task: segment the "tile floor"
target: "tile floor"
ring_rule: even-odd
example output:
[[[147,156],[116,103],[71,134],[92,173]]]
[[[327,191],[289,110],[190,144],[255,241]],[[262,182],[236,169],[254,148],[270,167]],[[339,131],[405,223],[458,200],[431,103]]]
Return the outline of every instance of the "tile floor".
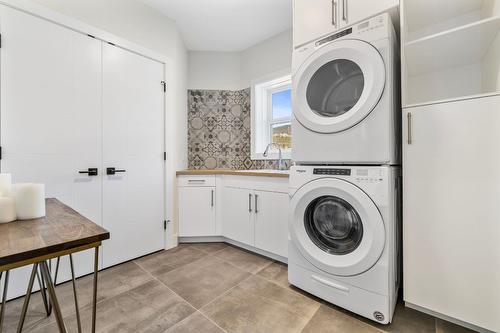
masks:
[[[103,271],[99,274],[98,332],[199,332],[203,333],[240,332],[286,333],[297,332],[351,332],[454,333],[471,332],[454,325],[398,305],[393,323],[386,326],[380,325],[324,302],[287,284],[287,266],[223,243],[205,244],[183,244],[172,250],[159,252]],[[58,332],[54,316],[45,318],[42,301],[39,292],[32,295],[24,332]],[[92,276],[77,279],[83,331],[90,332]],[[69,332],[77,332],[71,283],[64,283],[56,288]],[[18,299],[7,303],[5,332],[15,332],[23,299]]]

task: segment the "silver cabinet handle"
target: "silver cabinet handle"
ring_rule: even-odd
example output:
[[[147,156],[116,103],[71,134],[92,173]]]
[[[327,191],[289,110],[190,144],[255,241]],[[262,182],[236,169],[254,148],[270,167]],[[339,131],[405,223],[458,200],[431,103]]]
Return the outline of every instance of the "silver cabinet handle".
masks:
[[[255,194],[255,213],[258,213],[258,196],[259,195]]]
[[[407,141],[408,145],[411,145],[412,143],[412,114],[409,112],[408,111],[407,118]]]
[[[214,190],[211,190],[211,207],[214,207]]]
[[[249,212],[252,212],[251,201],[252,203],[252,194],[249,194]]]
[[[343,19],[346,23],[347,22],[348,10],[348,0],[343,0]]]
[[[337,4],[336,0],[332,0],[332,25],[336,26],[337,24],[336,18],[337,16]]]
[[[206,181],[203,179],[189,179],[188,182],[191,183],[203,183]]]

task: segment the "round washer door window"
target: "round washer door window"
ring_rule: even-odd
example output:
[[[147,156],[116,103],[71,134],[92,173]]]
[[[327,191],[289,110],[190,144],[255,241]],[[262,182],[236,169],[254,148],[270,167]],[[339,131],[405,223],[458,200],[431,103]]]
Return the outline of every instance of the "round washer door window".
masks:
[[[331,254],[343,255],[353,252],[360,245],[363,235],[363,226],[361,218],[353,206],[346,201],[338,197],[332,196],[322,196],[310,203],[305,212],[304,221],[306,232],[314,243],[322,250]]]
[[[318,268],[330,274],[341,276],[351,276],[361,274],[376,264],[383,252],[386,238],[383,218],[373,200],[362,190],[354,184],[344,180],[333,178],[322,178],[311,181],[299,188],[292,197],[290,204],[291,213],[289,227],[291,240],[306,260]]]

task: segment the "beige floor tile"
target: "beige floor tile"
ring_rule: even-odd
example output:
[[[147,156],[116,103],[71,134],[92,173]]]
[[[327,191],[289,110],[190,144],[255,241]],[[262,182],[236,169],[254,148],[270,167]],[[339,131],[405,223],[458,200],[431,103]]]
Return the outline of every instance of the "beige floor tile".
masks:
[[[199,250],[189,245],[182,244],[173,249],[165,251],[161,251],[151,255],[135,260],[135,262],[148,272],[155,276],[167,273],[172,270],[183,266],[205,257],[208,254]]]
[[[240,282],[249,276],[250,274],[235,267],[215,257],[209,256],[204,259],[192,264],[187,265],[160,276],[158,278],[170,288],[195,307],[199,308],[208,303]]]
[[[302,332],[305,333],[339,333],[343,332],[372,333],[380,332],[379,330],[361,321],[350,315],[327,306],[322,305],[308,323]]]
[[[397,304],[392,323],[388,325],[379,325],[374,322],[371,323],[376,327],[385,332],[394,333],[435,333],[435,321],[434,317],[428,315],[418,311],[405,307],[403,303],[401,302]],[[363,318],[362,320],[368,320]]]
[[[287,265],[277,262],[273,262],[273,263],[264,268],[256,274],[278,284],[285,287],[289,287],[290,285],[288,281],[288,272]]]
[[[436,319],[436,333],[471,333],[475,331],[473,331],[468,329],[461,326],[459,326],[450,322],[439,319]]]
[[[188,243],[182,244],[190,247],[206,253],[212,253],[217,252],[226,248],[228,245],[224,243],[216,242],[218,243]]]
[[[97,332],[139,332],[150,333],[163,332],[185,318],[195,312],[195,309],[177,295],[172,292],[160,282],[153,280],[131,290],[104,301],[98,304],[97,315]],[[84,332],[89,332],[91,324],[91,310],[87,307],[82,313],[82,327]],[[65,318],[66,325],[69,332],[77,332],[76,317],[73,315]],[[46,326],[41,327],[33,331],[37,333],[48,332],[57,332],[57,324],[54,322]]]
[[[153,279],[148,273],[132,262],[128,262],[99,272],[98,289],[98,302],[112,297],[141,285]],[[38,326],[45,324],[54,320],[54,316],[47,318],[45,315],[43,303],[40,293],[34,293],[30,299],[30,305],[25,324],[26,331],[35,325]],[[64,317],[75,313],[73,288],[71,282],[67,282],[56,286],[56,293]],[[90,275],[77,279],[77,288],[79,306],[81,310],[92,303],[93,275]],[[17,327],[24,298],[20,298],[7,303],[6,312],[6,321],[7,331],[12,330]]]
[[[244,281],[227,293],[200,310],[226,331],[236,333],[243,332],[266,333],[270,332],[277,333],[284,332],[288,333],[295,332],[300,332],[317,310],[320,304],[288,289],[281,287],[258,276],[254,276]]]
[[[272,261],[268,259],[258,255],[250,253],[232,246],[229,246],[223,250],[216,253],[214,255],[223,260],[230,263],[235,266],[250,273],[254,274],[258,272],[265,267],[269,265]]]
[[[198,333],[196,332],[203,333],[224,333],[224,331],[218,327],[212,322],[200,313],[196,312],[189,317],[173,327],[166,331],[165,333]]]

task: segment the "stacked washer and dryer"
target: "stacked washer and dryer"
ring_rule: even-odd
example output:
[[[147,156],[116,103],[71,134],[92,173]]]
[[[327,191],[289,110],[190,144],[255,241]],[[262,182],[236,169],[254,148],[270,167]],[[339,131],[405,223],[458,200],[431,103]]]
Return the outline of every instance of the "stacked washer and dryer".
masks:
[[[290,171],[290,190],[291,202],[289,228],[289,283],[334,304],[381,323],[391,322],[397,300],[400,278],[400,153],[401,149],[400,138],[399,69],[398,43],[393,25],[388,14],[387,13],[310,43],[295,50],[293,56],[293,110],[292,133],[293,159],[296,164]]]

